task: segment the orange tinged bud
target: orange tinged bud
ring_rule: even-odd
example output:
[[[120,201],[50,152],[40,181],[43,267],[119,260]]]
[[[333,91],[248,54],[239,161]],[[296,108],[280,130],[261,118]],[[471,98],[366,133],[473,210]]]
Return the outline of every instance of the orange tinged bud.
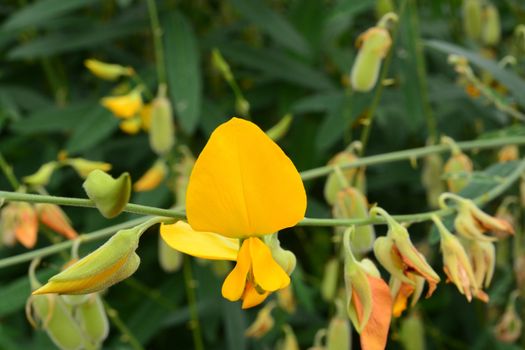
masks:
[[[522,320],[519,315],[516,311],[516,299],[518,292],[514,291],[509,299],[509,302],[503,315],[501,319],[494,329],[495,337],[499,340],[505,343],[513,343],[517,341],[520,337],[522,333]]]
[[[330,205],[334,205],[338,194],[342,189],[355,183],[355,185],[363,194],[365,191],[365,168],[348,168],[346,169],[341,169],[344,180],[335,172],[330,173],[327,178],[324,189],[324,195],[326,200]],[[328,163],[328,165],[338,166],[341,165],[351,163],[357,160],[358,158],[353,152],[346,150],[335,155]]]
[[[42,223],[50,228],[56,232],[62,235],[68,239],[74,239],[79,235],[71,226],[70,221],[62,210],[58,206],[53,204],[40,203],[35,205],[39,218]]]
[[[500,149],[498,153],[498,161],[501,163],[512,161],[519,159],[519,150],[517,146],[515,145],[507,145]]]
[[[468,156],[463,153],[459,152],[454,154],[449,158],[445,164],[444,169],[445,176],[447,177],[447,184],[450,191],[456,193],[460,192],[464,188],[468,185],[469,181],[469,177],[473,170],[473,166],[472,162]]]
[[[277,291],[277,299],[279,307],[291,314],[295,313],[296,307],[296,302],[292,286],[291,284],[286,287]]]
[[[1,230],[3,237],[3,241],[8,245],[13,245],[15,239],[28,249],[34,248],[37,240],[38,226],[38,219],[35,211],[32,205],[22,202],[12,202],[2,209],[0,220],[1,224]]]
[[[258,339],[262,338],[265,335],[272,329],[275,323],[271,313],[275,306],[275,302],[270,302],[259,311],[255,320],[248,328],[245,332],[245,336],[248,337]]]

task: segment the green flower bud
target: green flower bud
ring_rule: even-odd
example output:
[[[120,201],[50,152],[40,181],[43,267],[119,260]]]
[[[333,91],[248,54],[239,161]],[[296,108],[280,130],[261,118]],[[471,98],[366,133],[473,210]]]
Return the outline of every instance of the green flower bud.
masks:
[[[83,183],[83,187],[90,199],[94,201],[97,208],[104,217],[108,218],[112,218],[120,214],[128,202],[131,194],[131,180],[129,175],[127,172],[122,174],[119,178],[114,179],[106,173],[100,170],[95,170],[90,173],[88,177]]]
[[[161,267],[165,272],[169,273],[178,271],[182,265],[183,257],[182,253],[172,248],[159,236],[158,245],[158,251],[159,263]]]
[[[330,301],[334,300],[337,290],[338,281],[339,273],[339,268],[340,264],[339,259],[334,257],[328,260],[325,265],[321,287],[321,295],[324,301]]]
[[[346,183],[341,183],[344,182],[335,171],[330,173],[327,178],[324,189],[324,195],[326,200],[330,205],[334,205],[338,194],[342,189],[355,183],[355,186],[364,194],[366,185],[365,180],[365,168],[349,168],[340,170]],[[335,155],[328,163],[330,165],[339,166],[339,165],[351,163],[357,160],[358,158],[353,152],[346,150]]]
[[[22,178],[23,182],[29,185],[36,186],[45,186],[48,184],[51,177],[55,169],[57,168],[58,164],[55,160],[44,164],[33,174]]]
[[[423,322],[418,314],[413,311],[410,315],[402,320],[399,335],[399,341],[403,346],[405,350],[425,350],[425,337],[424,326]]]
[[[109,324],[106,312],[100,296],[97,292],[93,294],[90,294],[85,302],[78,306],[76,315],[81,327],[84,332],[94,344],[101,344],[107,337],[109,333]]]
[[[463,0],[463,20],[464,30],[467,37],[472,40],[476,41],[480,39],[483,25],[482,12],[482,5],[480,0]]]
[[[148,228],[144,224],[134,228],[119,231],[100,247],[88,255],[49,279],[48,283],[34,292],[32,294],[46,294],[50,293],[69,294],[87,294],[103,290],[119,282],[133,274],[137,269],[140,263],[140,259],[134,251],[137,249],[140,235]]]
[[[151,149],[157,154],[161,156],[170,152],[175,142],[175,134],[171,103],[165,95],[165,88],[159,88],[159,95],[152,101],[151,123],[149,133],[149,138]]]
[[[345,314],[345,311],[342,302],[336,299],[337,313],[330,321],[327,332],[326,341],[326,349],[330,350],[351,349],[351,331],[349,322],[348,318]]]
[[[483,41],[486,45],[493,46],[497,45],[499,43],[501,36],[501,29],[500,18],[499,13],[497,7],[492,4],[488,4],[485,8],[484,13],[484,23],[482,33],[482,37]]]
[[[362,92],[367,92],[373,89],[377,82],[382,61],[386,55],[390,48],[392,41],[389,33],[386,29],[378,27],[374,27],[369,29],[364,33],[360,35],[357,41],[361,46],[353,65],[351,73],[351,83],[354,90]]]
[[[282,248],[278,239],[277,234],[273,234],[264,236],[264,241],[269,248],[274,259],[283,269],[290,276],[294,270],[296,266],[296,258],[294,254],[290,251]]]
[[[447,179],[448,188],[452,192],[457,193],[467,186],[470,180],[469,176],[473,170],[473,166],[472,162],[468,156],[461,152],[455,152],[447,161],[444,167],[444,172]]]
[[[432,208],[437,208],[439,205],[438,198],[441,193],[445,192],[445,188],[444,181],[440,178],[443,171],[443,160],[439,154],[432,154],[424,157],[424,163],[422,173],[422,181],[424,186],[426,190],[427,198],[428,205]]]

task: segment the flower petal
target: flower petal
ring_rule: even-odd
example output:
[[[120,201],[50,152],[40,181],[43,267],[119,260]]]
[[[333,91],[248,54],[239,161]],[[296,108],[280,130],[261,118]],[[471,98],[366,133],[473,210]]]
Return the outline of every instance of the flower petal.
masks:
[[[267,298],[270,293],[269,292],[265,292],[262,294],[259,293],[253,285],[249,282],[247,282],[245,290],[242,298],[243,298],[242,308],[245,309],[250,308],[256,306],[260,304]]]
[[[290,278],[283,269],[273,258],[270,249],[258,238],[253,237],[246,240],[246,244],[249,244],[252,264],[252,270],[255,283],[261,287],[264,291],[275,291],[290,285]]]
[[[227,238],[217,234],[209,232],[194,231],[189,224],[179,220],[177,223],[169,225],[162,224],[160,230],[162,238],[171,248],[196,257],[215,260],[227,260],[236,261],[239,249],[239,239]]]
[[[196,162],[189,181],[186,204],[187,217],[191,226],[197,230],[216,232],[229,237],[243,237],[273,233],[284,228],[293,226],[304,217],[306,206],[306,196],[303,184],[299,174],[291,161],[279,147],[255,124],[238,118],[233,119],[219,126],[213,133]]]
[[[231,301],[236,301],[240,299],[243,295],[247,281],[247,276],[250,270],[251,266],[250,248],[248,242],[244,241],[239,251],[236,264],[234,268],[228,275],[223,283],[222,288],[222,293],[223,297]]]
[[[364,350],[385,350],[387,339],[391,318],[391,313],[392,301],[388,286],[382,279],[368,275],[367,276],[372,293],[372,312],[369,319],[360,335],[361,348]],[[358,294],[354,294],[352,298],[359,315],[362,314],[362,306],[358,297],[354,297]]]

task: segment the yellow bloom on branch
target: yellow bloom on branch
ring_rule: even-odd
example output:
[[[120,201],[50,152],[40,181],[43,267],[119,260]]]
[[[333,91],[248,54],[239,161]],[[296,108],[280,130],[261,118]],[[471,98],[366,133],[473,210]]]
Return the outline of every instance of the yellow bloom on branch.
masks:
[[[117,117],[125,119],[130,118],[136,115],[142,109],[143,103],[140,88],[136,88],[127,94],[118,96],[112,96],[106,97],[101,100],[101,104],[110,111]]]
[[[223,296],[232,301],[243,299],[243,308],[252,307],[262,302],[271,292],[287,287],[291,281],[286,270],[274,258],[270,249],[261,237],[295,225],[303,218],[306,208],[306,195],[300,176],[292,162],[277,145],[255,124],[238,118],[234,118],[216,128],[196,162],[189,181],[186,199],[186,209],[188,224],[180,221],[172,225],[162,225],[161,230],[162,237],[172,248],[200,258],[236,261],[236,266],[225,279],[222,289]]]

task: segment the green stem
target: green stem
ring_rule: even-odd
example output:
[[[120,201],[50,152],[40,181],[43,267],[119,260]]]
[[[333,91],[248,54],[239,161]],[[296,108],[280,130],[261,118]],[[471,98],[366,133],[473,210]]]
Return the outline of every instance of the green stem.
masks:
[[[150,16],[151,28],[152,34],[154,41],[155,56],[156,62],[157,74],[159,85],[167,83],[164,56],[164,49],[162,41],[162,36],[163,34],[158,15],[157,6],[155,0],[147,0],[149,16]]]
[[[8,164],[1,153],[0,154],[0,166],[1,170],[4,174],[11,186],[15,192],[19,187],[20,185],[14,174],[12,167]]]
[[[108,316],[113,324],[120,331],[122,335],[121,339],[126,342],[130,345],[132,349],[137,350],[144,350],[143,346],[140,343],[130,330],[118,315],[118,311],[113,308],[104,300],[104,306]]]
[[[374,93],[373,99],[370,106],[369,110],[367,112],[367,116],[364,122],[364,127],[361,133],[360,142],[361,140],[362,147],[359,154],[364,155],[368,142],[374,117],[376,113],[376,110],[379,105],[384,87],[383,82],[386,79],[393,56],[396,40],[397,42],[397,35],[399,31],[399,24],[397,24],[393,32],[392,37],[392,45],[384,61],[383,67],[379,78],[377,83],[378,85]],[[406,0],[401,4],[399,12],[399,19],[402,15],[406,4]]]
[[[442,153],[450,150],[450,145],[434,145],[400,151],[393,152],[361,158],[351,162],[338,164],[337,166],[342,169],[354,168],[371,165],[409,159],[417,159],[433,153]],[[463,142],[458,142],[457,146],[462,150],[494,148],[510,144],[520,145],[525,144],[525,138],[520,136],[512,136],[500,138],[487,139]],[[327,175],[334,170],[334,165],[329,165],[311,169],[301,172],[301,176],[303,180],[308,180]]]
[[[0,191],[0,198],[9,201],[20,201],[32,203],[48,203],[60,205],[82,207],[89,207],[93,208],[96,207],[94,202],[90,199],[74,198],[45,195],[23,193]],[[173,218],[182,218],[186,216],[182,210],[174,210],[158,208],[130,203],[125,206],[124,211],[137,214],[146,215],[161,216]]]
[[[204,350],[204,346],[202,336],[198,314],[197,299],[195,291],[195,284],[196,282],[193,278],[191,262],[191,258],[188,256],[184,257],[183,269],[185,286],[187,295],[191,319],[190,323],[190,327],[192,332],[194,343],[194,348],[197,350]]]

